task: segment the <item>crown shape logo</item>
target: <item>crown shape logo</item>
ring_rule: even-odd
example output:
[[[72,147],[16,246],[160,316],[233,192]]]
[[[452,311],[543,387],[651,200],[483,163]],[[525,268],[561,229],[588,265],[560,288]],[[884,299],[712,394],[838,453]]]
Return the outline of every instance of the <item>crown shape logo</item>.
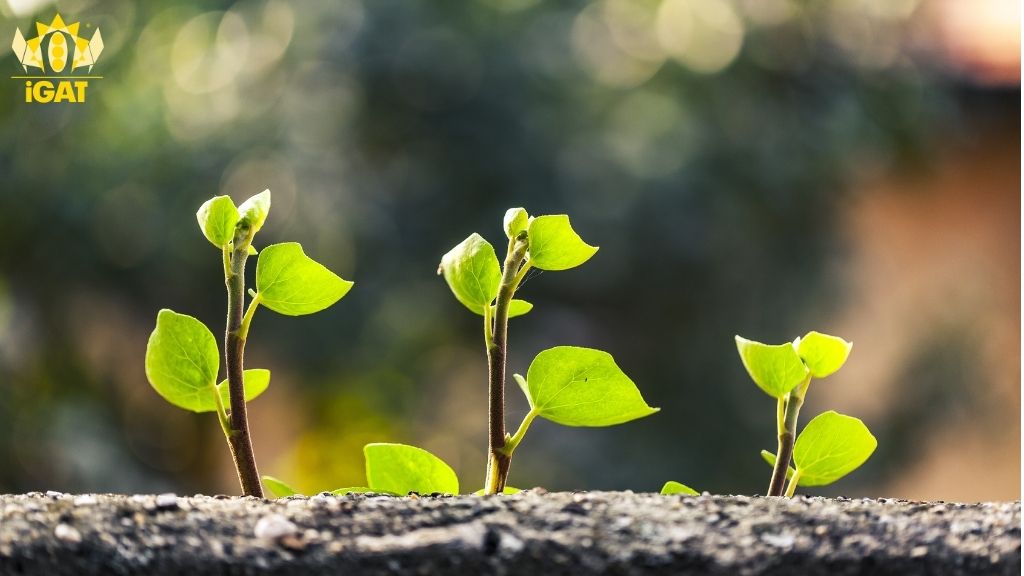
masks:
[[[58,12],[49,25],[36,21],[37,37],[26,40],[20,29],[16,29],[12,49],[27,73],[29,67],[40,69],[44,72],[60,73],[86,67],[90,71],[104,48],[102,37],[98,28],[89,40],[78,36],[80,22],[66,24]],[[44,61],[44,46],[46,57]]]

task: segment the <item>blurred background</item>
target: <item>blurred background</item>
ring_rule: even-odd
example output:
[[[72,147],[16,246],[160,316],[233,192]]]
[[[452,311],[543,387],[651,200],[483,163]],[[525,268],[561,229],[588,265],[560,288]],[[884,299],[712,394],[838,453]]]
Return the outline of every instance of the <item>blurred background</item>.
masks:
[[[250,335],[246,365],[273,370],[271,389],[249,406],[260,469],[312,492],[363,483],[361,445],[377,440],[422,445],[454,465],[467,492],[482,485],[486,439],[486,367],[479,319],[457,303],[435,271],[442,254],[475,230],[503,249],[502,217],[506,208],[524,205],[532,214],[569,213],[579,234],[602,251],[578,270],[532,276],[521,291],[537,308],[511,323],[509,370],[522,373],[539,350],[564,343],[609,350],[661,414],[610,429],[571,429],[538,420],[514,462],[510,483],[524,488],[656,490],[670,478],[716,493],[762,493],[771,473],[757,452],[775,447],[775,403],[750,381],[736,356],[733,335],[779,344],[815,328],[855,342],[851,359],[839,374],[812,385],[801,423],[829,408],[863,418],[879,439],[879,450],[861,470],[817,494],[973,501],[1020,498],[1020,7],[1014,0],[600,0],[596,1],[482,0],[190,1],[176,2],[7,0],[0,3],[0,35],[29,30],[59,11],[67,21],[101,29],[106,45],[84,104],[25,104],[19,80],[0,81],[0,492],[47,491],[237,493],[228,451],[214,416],[186,413],[165,403],[148,385],[142,368],[146,341],[162,306],[195,316],[222,331],[225,303],[220,257],[198,231],[194,211],[213,194],[229,194],[238,202],[268,187],[274,208],[257,244],[291,240],[357,286],[327,312],[294,319],[259,310]],[[509,427],[514,429],[527,408],[515,385],[509,387]],[[0,58],[10,76],[23,72],[9,49]]]

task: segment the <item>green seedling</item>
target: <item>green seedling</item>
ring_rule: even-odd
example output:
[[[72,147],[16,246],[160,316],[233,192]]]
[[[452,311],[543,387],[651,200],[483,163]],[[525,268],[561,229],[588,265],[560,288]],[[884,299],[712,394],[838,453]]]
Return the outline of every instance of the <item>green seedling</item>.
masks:
[[[599,249],[584,242],[573,229],[566,214],[530,217],[524,208],[511,208],[504,215],[504,229],[509,242],[504,263],[499,264],[494,247],[476,232],[449,251],[442,259],[439,269],[457,300],[473,312],[483,317],[485,345],[489,367],[488,454],[484,493],[489,495],[504,492],[513,452],[537,415],[568,426],[607,426],[646,416],[658,410],[647,405],[634,385],[607,353],[583,348],[559,347],[541,352],[530,366],[527,377],[514,376],[529,400],[531,409],[514,435],[507,434],[505,426],[504,394],[506,378],[507,332],[508,319],[531,312],[533,304],[514,297],[530,269],[557,271],[576,267],[590,259]]]
[[[877,446],[877,441],[861,420],[832,411],[828,411],[817,416],[806,425],[796,441],[793,453],[793,466],[787,467],[788,484],[785,495],[792,496],[798,486],[824,486],[833,483],[856,469],[868,459]],[[761,451],[762,456],[772,467],[776,465],[775,455],[767,451]]]
[[[271,373],[266,370],[243,370],[244,350],[252,318],[260,305],[284,315],[295,316],[315,313],[330,306],[347,294],[354,284],[341,278],[307,256],[298,243],[285,243],[268,246],[259,253],[252,245],[253,238],[263,225],[269,212],[271,201],[270,190],[265,190],[236,207],[229,196],[218,196],[204,203],[196,214],[199,225],[206,238],[221,251],[227,292],[228,312],[224,339],[225,381],[216,383],[220,364],[216,338],[204,324],[195,318],[166,309],[159,312],[155,329],[148,342],[145,361],[147,378],[154,389],[171,404],[192,412],[216,412],[233,457],[243,495],[263,496],[248,426],[246,404],[268,388]],[[245,309],[245,265],[248,257],[258,253],[255,291],[250,290],[251,300]]]
[[[773,456],[773,472],[768,491],[768,496],[792,495],[798,485],[812,486],[816,481],[828,478],[827,484],[850,472],[864,462],[874,449],[875,440],[859,420],[831,412],[823,414],[809,424],[800,438],[806,437],[801,453],[795,457],[801,474],[791,473],[787,476],[794,454],[799,413],[813,378],[824,378],[839,370],[846,361],[853,345],[840,338],[812,331],[789,344],[767,345],[736,336],[737,349],[746,370],[757,386],[777,400],[778,459]],[[787,477],[791,478],[789,488],[785,486]]]
[[[459,493],[459,481],[453,469],[440,458],[421,448],[402,444],[386,443],[372,443],[364,447],[366,478],[366,486],[342,488],[330,491],[335,494],[362,493],[372,493],[396,495],[419,494],[443,494],[454,495]],[[279,479],[264,475],[263,480],[269,491],[276,497],[284,497],[300,494],[297,490]]]

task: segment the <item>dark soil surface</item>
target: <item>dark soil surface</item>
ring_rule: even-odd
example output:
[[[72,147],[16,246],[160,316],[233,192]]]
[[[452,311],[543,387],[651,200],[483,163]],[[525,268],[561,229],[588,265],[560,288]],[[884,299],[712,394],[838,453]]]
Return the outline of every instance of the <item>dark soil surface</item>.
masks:
[[[955,504],[878,500],[709,496],[687,497],[625,492],[557,493],[534,491],[512,496],[489,497],[401,498],[368,495],[295,497],[273,501],[253,498],[37,494],[0,496],[0,574],[76,575],[126,575],[155,574],[199,576],[210,574],[380,575],[415,574],[555,576],[678,574],[760,575],[925,574],[1020,574],[1020,503]]]

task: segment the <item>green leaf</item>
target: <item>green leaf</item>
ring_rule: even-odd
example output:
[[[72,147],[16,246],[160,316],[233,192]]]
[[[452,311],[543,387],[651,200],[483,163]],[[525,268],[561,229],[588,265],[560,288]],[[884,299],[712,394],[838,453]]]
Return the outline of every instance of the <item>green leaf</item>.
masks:
[[[523,490],[513,487],[507,486],[503,489],[502,494],[507,495],[515,494]],[[473,495],[477,496],[481,496],[485,495],[485,489],[481,489],[474,492],[473,491]]]
[[[622,423],[652,414],[660,410],[647,405],[636,386],[619,368],[610,354],[599,350],[567,346],[561,346],[542,351],[531,363],[527,376],[527,396],[533,409],[541,416],[557,423],[569,426],[607,426]]]
[[[768,345],[736,336],[735,338],[738,351],[744,366],[756,385],[772,397],[779,398],[788,393],[805,379],[809,373],[808,369],[801,360],[792,344]]]
[[[506,236],[510,239],[514,238],[527,229],[529,221],[529,216],[527,212],[524,208],[510,208],[506,213],[503,220],[503,225]]]
[[[473,233],[465,240],[453,248],[443,256],[439,269],[456,298],[470,310],[480,315],[484,315],[484,306],[488,306],[496,298],[501,278],[501,270],[493,246],[478,234]]]
[[[330,306],[346,295],[353,285],[352,282],[344,280],[305,254],[300,244],[291,242],[271,245],[264,248],[258,259],[256,275],[257,292],[261,303],[272,310],[285,315],[295,316],[315,313]]]
[[[145,369],[147,378],[154,389],[171,404],[190,411],[201,412],[208,401],[212,401],[219,367],[219,356],[216,338],[203,323],[192,317],[164,309],[159,312],[156,327],[148,341],[145,360]]]
[[[263,483],[267,488],[269,492],[277,498],[283,498],[295,495],[301,495],[297,490],[288,484],[274,477],[267,475],[261,477]]]
[[[332,494],[339,495],[343,495],[353,493],[383,493],[392,494],[389,492],[382,492],[378,490],[373,490],[367,487],[345,487],[347,488],[342,488],[331,491]]]
[[[522,375],[517,373],[513,374],[513,378],[517,383],[529,401],[530,393],[527,381]]]
[[[800,475],[799,486],[820,486],[830,484],[856,469],[868,459],[877,446],[877,441],[860,419],[829,411],[817,416],[808,423],[798,437],[794,449],[794,464]]]
[[[245,369],[243,375],[243,382],[246,402],[250,402],[264,392],[269,386],[271,374],[269,370],[265,369]],[[228,382],[226,379],[217,384],[217,389],[220,395],[225,409],[230,409],[230,391]],[[211,411],[215,411],[215,406],[211,406]]]
[[[248,226],[251,230],[251,234],[254,234],[261,229],[266,219],[270,209],[271,203],[271,193],[269,189],[249,198],[238,207],[238,211],[240,216],[239,222]]]
[[[238,210],[229,196],[217,196],[205,202],[199,209],[196,214],[199,225],[205,237],[216,247],[223,248],[232,242],[236,225],[240,217]]]
[[[524,315],[533,309],[533,304],[524,300],[518,299],[512,299],[510,302],[508,314],[508,318],[512,318]],[[491,306],[493,314],[496,309],[496,306]]]
[[[529,249],[529,256],[533,266],[539,269],[553,271],[570,269],[580,265],[587,261],[598,251],[598,247],[587,245],[572,228],[567,215],[549,215],[536,217],[530,220],[528,227]]]
[[[243,374],[243,382],[246,401],[250,401],[262,394],[268,387],[270,382],[270,371],[265,369],[246,369]],[[200,412],[214,412],[218,409],[214,394],[219,392],[223,406],[226,410],[230,409],[230,392],[228,382],[226,379],[216,385],[216,388],[199,396],[197,406],[193,411]]]
[[[766,450],[761,450],[760,454],[761,454],[762,459],[766,462],[774,469],[776,458],[775,454]],[[795,469],[790,465],[787,469],[786,479],[791,479],[794,473],[795,473]]]
[[[413,492],[420,494],[442,493],[449,494],[458,494],[459,484],[455,473],[444,461],[427,451],[417,447],[402,444],[375,443],[364,446],[367,484],[372,490],[390,492],[403,495]]]
[[[820,333],[812,330],[796,342],[798,354],[815,378],[823,378],[832,374],[841,368],[846,361],[852,348],[852,343],[846,341],[841,338]]]
[[[667,481],[664,485],[660,493],[663,495],[672,495],[679,494],[689,496],[698,496],[699,492],[681,483],[673,481]]]

